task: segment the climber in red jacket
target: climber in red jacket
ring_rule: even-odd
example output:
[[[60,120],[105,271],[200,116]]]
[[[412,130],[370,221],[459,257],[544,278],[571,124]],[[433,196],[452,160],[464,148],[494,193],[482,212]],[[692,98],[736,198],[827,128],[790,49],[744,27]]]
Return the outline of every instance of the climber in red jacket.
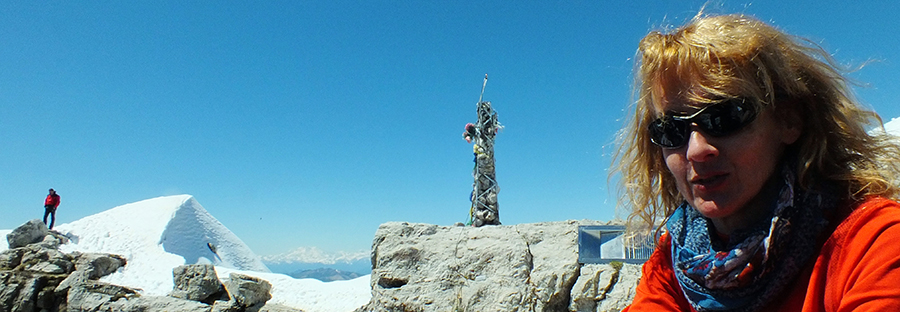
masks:
[[[55,214],[56,210],[60,203],[60,197],[55,190],[51,188],[45,200],[45,205],[44,203],[45,211],[43,221],[47,225],[47,216],[50,215],[51,217],[51,221],[49,224],[49,229],[52,229],[55,222]]]

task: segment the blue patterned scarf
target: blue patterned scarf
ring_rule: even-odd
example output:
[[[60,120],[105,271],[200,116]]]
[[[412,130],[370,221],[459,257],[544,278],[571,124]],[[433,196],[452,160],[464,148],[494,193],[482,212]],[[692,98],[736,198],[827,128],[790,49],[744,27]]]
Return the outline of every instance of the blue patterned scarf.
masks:
[[[712,229],[711,221],[685,202],[677,208],[665,225],[672,239],[673,269],[687,299],[696,311],[728,311],[743,312],[758,311],[784,291],[786,286],[796,278],[799,272],[816,251],[818,235],[828,226],[823,213],[837,205],[834,197],[823,192],[810,191],[795,193],[795,174],[785,165],[782,173],[784,183],[771,211],[771,220],[742,231],[732,234],[728,243],[710,236]]]

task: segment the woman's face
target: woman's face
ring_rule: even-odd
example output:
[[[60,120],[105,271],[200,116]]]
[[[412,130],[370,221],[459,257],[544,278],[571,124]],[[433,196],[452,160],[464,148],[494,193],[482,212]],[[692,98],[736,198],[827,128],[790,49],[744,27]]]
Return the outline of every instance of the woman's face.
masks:
[[[760,194],[776,170],[786,146],[796,141],[800,134],[799,126],[789,125],[775,118],[771,109],[762,109],[754,120],[736,132],[725,136],[713,137],[698,128],[697,124],[692,124],[687,144],[678,148],[662,150],[666,165],[674,177],[678,190],[687,202],[705,216],[711,219],[719,232],[726,234],[745,225],[765,210],[756,208],[764,199]],[[657,114],[689,115],[703,108],[696,104],[674,99],[670,101],[664,97],[654,109]]]

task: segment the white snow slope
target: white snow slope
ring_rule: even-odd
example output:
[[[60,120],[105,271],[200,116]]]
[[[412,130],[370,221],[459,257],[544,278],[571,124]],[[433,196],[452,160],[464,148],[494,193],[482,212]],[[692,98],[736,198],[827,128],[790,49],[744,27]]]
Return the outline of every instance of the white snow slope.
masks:
[[[369,275],[352,280],[326,283],[313,279],[294,279],[286,275],[271,273],[256,255],[234,234],[211,215],[191,195],[179,195],[151,199],[124,205],[66,224],[59,225],[54,229],[71,238],[70,243],[60,246],[61,251],[99,252],[123,255],[127,260],[127,265],[119,271],[101,279],[106,282],[140,289],[144,295],[166,295],[174,288],[172,269],[183,264],[212,263],[220,278],[227,278],[229,273],[237,272],[262,278],[273,284],[272,299],[268,302],[277,303],[307,311],[341,312],[352,311],[370,300]],[[6,244],[0,244],[0,251],[7,249]],[[6,234],[11,230],[0,230],[0,234]]]

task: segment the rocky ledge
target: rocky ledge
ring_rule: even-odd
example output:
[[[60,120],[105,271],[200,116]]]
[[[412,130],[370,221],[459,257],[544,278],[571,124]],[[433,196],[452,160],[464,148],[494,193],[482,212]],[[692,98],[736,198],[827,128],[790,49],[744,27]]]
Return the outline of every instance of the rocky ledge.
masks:
[[[142,296],[139,290],[98,281],[102,277],[110,274],[127,265],[126,259],[118,255],[91,253],[63,253],[58,250],[59,246],[68,242],[67,238],[57,232],[47,230],[43,222],[35,218],[6,235],[10,248],[0,254],[0,312],[57,312],[61,311],[78,312],[110,311],[125,312],[151,311],[186,312],[245,312],[266,311],[277,312],[300,311],[295,309],[278,305],[267,305],[270,295],[271,283],[254,277],[232,273],[228,280],[220,281],[212,265],[185,265],[173,269],[174,288],[169,296]]]
[[[619,263],[603,264],[578,264],[577,229],[578,225],[601,225],[596,221],[567,221],[505,226],[464,227],[392,222],[381,225],[375,235],[371,254],[373,267],[371,282],[372,296],[371,302],[355,311],[561,311],[619,311],[634,299],[634,291],[641,274],[640,265]]]

